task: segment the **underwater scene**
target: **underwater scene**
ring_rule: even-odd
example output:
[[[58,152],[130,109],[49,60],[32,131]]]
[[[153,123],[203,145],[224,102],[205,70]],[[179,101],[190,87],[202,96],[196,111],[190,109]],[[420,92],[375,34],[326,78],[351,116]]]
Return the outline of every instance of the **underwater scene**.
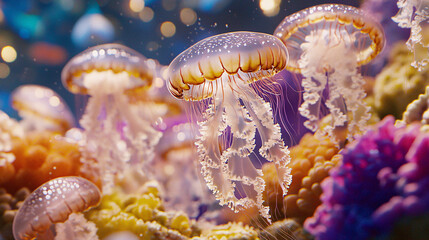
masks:
[[[140,240],[298,240],[429,239],[429,25],[429,0],[73,0],[0,0],[0,240]]]

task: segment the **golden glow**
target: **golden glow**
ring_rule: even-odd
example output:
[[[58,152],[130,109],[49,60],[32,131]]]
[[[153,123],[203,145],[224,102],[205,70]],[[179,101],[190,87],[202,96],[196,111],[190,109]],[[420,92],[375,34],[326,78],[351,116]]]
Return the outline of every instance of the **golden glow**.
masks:
[[[154,11],[150,8],[149,7],[145,7],[139,14],[139,18],[144,22],[149,22],[153,19],[154,15]]]
[[[14,62],[16,60],[17,54],[16,50],[11,46],[5,46],[1,51],[1,55],[2,59],[6,62]]]
[[[3,79],[9,76],[10,72],[10,69],[8,65],[4,63],[0,63],[0,78]]]
[[[154,41],[151,41],[147,43],[146,47],[148,51],[155,51],[159,48],[159,44],[158,43]]]
[[[264,14],[265,15],[270,17],[272,16],[276,16],[279,12],[280,8],[281,0],[260,0],[260,7]]]
[[[197,15],[195,11],[190,8],[183,8],[180,12],[180,18],[183,24],[187,25],[188,26],[192,25],[196,22],[197,18]]]
[[[56,107],[60,105],[60,99],[56,96],[51,96],[49,99],[49,103],[52,107]]]
[[[144,9],[145,5],[145,4],[144,0],[130,0],[129,2],[129,6],[132,11],[135,12],[140,12]]]
[[[174,36],[176,32],[176,28],[174,24],[175,23],[173,23],[169,21],[166,21],[162,23],[160,28],[161,34],[165,37],[170,37]]]
[[[155,78],[154,82],[154,86],[157,88],[162,88],[164,85],[164,80],[162,78],[156,77],[158,78]]]

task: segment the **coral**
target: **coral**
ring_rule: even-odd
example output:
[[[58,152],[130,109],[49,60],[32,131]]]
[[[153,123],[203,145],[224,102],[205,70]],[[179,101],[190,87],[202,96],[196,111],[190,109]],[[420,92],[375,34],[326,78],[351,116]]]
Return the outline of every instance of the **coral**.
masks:
[[[402,121],[397,121],[401,124],[409,124],[416,121],[420,122],[423,125],[422,128],[427,129],[429,129],[429,86],[428,86],[425,93],[424,94],[420,94],[418,98],[408,105],[406,110],[403,115]]]
[[[95,223],[98,229],[98,234],[101,239],[115,232],[124,231],[128,231],[137,235],[142,239],[187,239],[195,234],[193,227],[193,222],[185,214],[178,212],[165,212],[159,190],[150,183],[152,182],[148,182],[144,184],[151,187],[146,187],[142,194],[126,194],[115,188],[112,193],[107,195],[103,196],[101,203],[97,208],[91,210],[85,214],[87,219]]]
[[[261,239],[268,240],[290,239],[309,240],[314,239],[309,233],[305,231],[302,225],[292,219],[283,219],[285,220],[278,221],[274,223],[268,227],[260,231],[259,235]]]
[[[119,188],[113,189],[113,192],[103,197],[99,206],[85,213],[85,217],[90,221],[95,223],[98,229],[97,233],[100,239],[119,233],[133,234],[141,239],[195,239],[207,239],[254,240],[258,240],[258,234],[256,230],[249,226],[243,225],[243,223],[230,223],[223,225],[215,226],[207,222],[196,223],[194,220],[190,220],[186,214],[178,211],[165,211],[164,204],[159,187],[156,181],[146,181],[140,189],[133,193],[126,194]]]
[[[328,171],[340,161],[340,157],[337,155],[338,149],[335,144],[328,139],[320,140],[314,135],[307,133],[301,140],[299,144],[291,148],[291,161],[290,165],[292,170],[292,182],[290,186],[288,194],[283,198],[281,194],[275,172],[275,168],[270,163],[263,166],[264,177],[267,185],[264,195],[265,199],[271,209],[281,210],[273,213],[273,220],[278,220],[285,217],[282,208],[286,210],[286,217],[291,218],[296,218],[298,222],[302,223],[306,218],[312,216],[315,209],[320,203],[319,198],[321,192],[320,182],[328,176]]]
[[[56,223],[55,228],[56,233],[55,240],[98,240],[97,229],[94,223],[87,221],[82,213],[72,213],[67,220],[63,223]]]
[[[416,217],[429,213],[429,192],[429,134],[419,131],[420,124],[415,124],[405,127],[394,127],[394,117],[389,116],[382,121],[360,138],[347,146],[342,152],[343,159],[341,163],[330,172],[330,176],[322,182],[323,193],[321,197],[322,204],[318,207],[313,217],[305,220],[304,227],[318,239],[364,239],[387,236],[392,230],[396,223],[400,222],[404,217]]]
[[[201,235],[198,237],[191,238],[194,240],[206,239],[215,240],[259,240],[257,231],[252,228],[252,227],[244,225],[240,222],[236,223],[229,222],[231,223],[217,226],[203,231]]]
[[[375,102],[373,108],[380,118],[382,118],[390,114],[394,115],[396,119],[400,119],[408,104],[418,97],[418,95],[423,93],[425,88],[429,83],[429,69],[426,69],[420,72],[409,64],[413,61],[413,55],[408,51],[403,43],[399,42],[394,47],[390,56],[389,64],[383,69],[381,73],[376,76],[376,80],[374,88],[374,96]]]
[[[1,215],[0,222],[0,239],[9,240],[13,240],[12,228],[12,224],[17,211],[23,203],[24,199],[31,193],[27,188],[22,188],[17,191],[13,196],[7,192],[4,188],[0,188],[0,217]]]
[[[10,152],[15,158],[11,163],[0,166],[0,171],[2,174],[0,178],[0,187],[3,187],[12,194],[22,187],[28,187],[31,191],[51,179],[62,176],[75,176],[80,175],[80,159],[81,155],[77,144],[67,141],[58,134],[47,131],[41,132],[33,132],[22,138],[14,138],[12,142]]]

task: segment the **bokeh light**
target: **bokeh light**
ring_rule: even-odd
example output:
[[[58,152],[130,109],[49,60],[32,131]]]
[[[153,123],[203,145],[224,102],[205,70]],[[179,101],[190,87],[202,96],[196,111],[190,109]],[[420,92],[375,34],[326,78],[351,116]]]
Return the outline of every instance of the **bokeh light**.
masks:
[[[136,12],[141,12],[144,8],[145,7],[145,3],[144,0],[130,0],[129,2],[129,6],[132,11],[138,13]]]
[[[165,37],[171,37],[175,35],[176,31],[176,27],[173,22],[168,21],[166,21],[162,23],[160,28],[161,34]]]
[[[154,15],[154,11],[150,8],[149,7],[145,7],[139,14],[139,18],[144,22],[149,22],[153,19]]]
[[[176,0],[162,0],[162,4],[163,8],[167,11],[171,11],[175,9],[176,7]]]
[[[33,44],[32,44],[29,49],[29,54],[30,56],[36,63],[48,65],[60,65],[64,63],[67,58],[67,52],[63,47],[59,45],[55,45],[44,42],[37,42]]]
[[[281,0],[260,0],[260,7],[264,14],[266,16],[270,17],[278,15],[280,8]]]
[[[6,46],[2,48],[1,52],[1,56],[4,61],[10,63],[10,62],[14,62],[16,60],[17,54],[16,50],[11,46]]]
[[[158,43],[154,41],[151,41],[147,43],[146,48],[148,51],[154,51],[158,50],[159,46],[159,44]]]
[[[4,63],[0,63],[0,78],[3,79],[8,77],[10,73],[10,69],[8,65]]]
[[[53,107],[59,106],[61,102],[60,103],[60,99],[56,96],[51,96],[49,99],[49,104]]]
[[[196,22],[197,18],[197,15],[195,11],[190,8],[182,8],[180,12],[180,18],[183,24],[187,25],[188,26],[192,25]]]

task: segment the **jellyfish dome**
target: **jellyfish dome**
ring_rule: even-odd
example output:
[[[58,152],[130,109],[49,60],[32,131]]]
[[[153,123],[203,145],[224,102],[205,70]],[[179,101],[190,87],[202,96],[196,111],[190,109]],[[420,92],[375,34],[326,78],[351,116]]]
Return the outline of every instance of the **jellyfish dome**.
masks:
[[[65,132],[76,124],[71,111],[64,101],[59,95],[49,88],[37,85],[32,85],[23,85],[15,89],[11,95],[13,108],[17,110],[22,119],[21,123],[27,131],[36,130],[47,130]]]
[[[289,152],[281,137],[280,126],[274,122],[273,113],[270,104],[263,99],[259,94],[271,91],[277,87],[273,75],[285,68],[288,56],[287,50],[280,40],[271,35],[251,32],[233,32],[214,36],[204,39],[189,48],[176,57],[170,64],[168,69],[169,81],[168,86],[171,93],[177,98],[192,102],[192,118],[197,120],[199,127],[199,135],[195,143],[197,147],[202,174],[209,188],[222,205],[227,205],[235,212],[254,206],[258,207],[260,214],[270,221],[269,208],[263,205],[262,193],[265,187],[261,169],[251,158],[255,153],[255,138],[259,137],[261,141],[259,156],[275,163],[278,175],[285,195],[291,181],[290,170],[287,166],[290,160]]]
[[[82,212],[98,204],[101,199],[101,194],[98,188],[92,182],[80,177],[61,177],[49,181],[42,185],[27,197],[15,216],[13,224],[13,235],[16,240],[32,239],[36,238],[39,234],[44,234],[54,224],[66,221],[72,213],[77,213]],[[40,239],[44,239],[42,236]]]
[[[411,34],[406,44],[409,50],[414,53],[414,61],[410,64],[416,68],[420,71],[422,71],[429,61],[428,55],[429,53],[429,43],[427,39],[423,36],[428,34],[423,31],[429,27],[427,26],[429,19],[429,0],[398,0],[397,4],[399,11],[396,16],[392,17],[392,20],[398,23],[399,27],[404,28],[411,28]],[[415,51],[424,51],[425,49],[427,53],[425,58],[419,59]]]
[[[307,118],[305,126],[312,131],[316,131],[321,116],[322,98],[327,95],[325,103],[331,114],[332,124],[324,129],[318,133],[327,133],[331,138],[336,138],[336,130],[347,128],[349,138],[363,130],[370,116],[369,109],[363,101],[365,94],[363,87],[364,81],[358,70],[358,66],[369,62],[382,51],[385,44],[384,33],[381,25],[355,7],[336,4],[325,4],[304,9],[285,18],[275,30],[274,35],[280,38],[285,44],[290,56],[286,69],[303,75],[302,85],[304,89],[303,99],[304,101],[299,109],[301,115]]]
[[[146,64],[146,58],[134,50],[119,44],[105,44],[88,49],[71,59],[62,71],[62,83],[71,92],[77,94],[88,94],[90,97],[80,124],[85,130],[83,134],[84,154],[88,159],[94,158],[98,160],[103,186],[103,191],[113,186],[113,178],[122,174],[127,166],[134,165],[138,168],[153,158],[154,147],[160,138],[160,133],[153,128],[149,119],[133,110],[129,103],[130,101],[128,95],[136,91],[143,91],[151,86],[154,74]]]
[[[106,17],[101,14],[97,13],[89,13],[84,15],[77,21],[72,30],[71,35],[72,40],[74,44],[78,46],[83,48],[112,41],[114,38],[115,32],[114,27],[110,21]]]

